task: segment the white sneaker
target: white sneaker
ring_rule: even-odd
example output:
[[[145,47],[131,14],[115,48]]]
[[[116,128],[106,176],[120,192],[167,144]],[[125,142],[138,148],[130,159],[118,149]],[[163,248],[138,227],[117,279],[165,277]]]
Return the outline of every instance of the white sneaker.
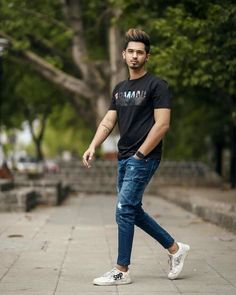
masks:
[[[130,275],[129,270],[127,272],[123,272],[117,269],[118,268],[113,268],[112,270],[104,274],[100,277],[94,279],[93,282],[94,285],[106,286],[115,285],[125,284],[129,284],[132,282],[131,279]]]
[[[168,278],[172,280],[176,279],[178,277],[182,270],[183,269],[184,261],[187,256],[190,249],[190,247],[189,245],[178,242],[177,243],[179,247],[178,251],[174,254],[167,254],[169,255],[169,259],[170,271],[168,275]]]

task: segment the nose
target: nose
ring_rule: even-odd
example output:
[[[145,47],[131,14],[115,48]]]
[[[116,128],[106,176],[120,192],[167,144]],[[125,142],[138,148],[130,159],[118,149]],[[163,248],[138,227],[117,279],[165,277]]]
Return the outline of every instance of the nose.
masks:
[[[133,58],[137,58],[137,52],[134,51],[133,54]]]

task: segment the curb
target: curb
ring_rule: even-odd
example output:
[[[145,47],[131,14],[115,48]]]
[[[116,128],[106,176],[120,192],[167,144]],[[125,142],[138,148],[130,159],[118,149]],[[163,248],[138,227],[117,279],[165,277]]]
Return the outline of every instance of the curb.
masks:
[[[234,233],[236,233],[236,215],[232,213],[228,212],[224,212],[213,210],[209,207],[199,205],[195,203],[178,198],[171,197],[162,193],[158,193],[158,196],[177,205],[190,212],[195,214],[200,217],[204,220],[213,223],[226,229]]]

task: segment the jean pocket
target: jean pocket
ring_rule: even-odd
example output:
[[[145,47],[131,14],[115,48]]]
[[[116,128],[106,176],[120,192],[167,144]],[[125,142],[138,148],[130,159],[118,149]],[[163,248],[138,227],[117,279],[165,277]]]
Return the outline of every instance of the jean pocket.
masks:
[[[141,162],[145,159],[139,159],[135,158],[134,154],[133,156],[129,157],[132,159],[138,162]]]

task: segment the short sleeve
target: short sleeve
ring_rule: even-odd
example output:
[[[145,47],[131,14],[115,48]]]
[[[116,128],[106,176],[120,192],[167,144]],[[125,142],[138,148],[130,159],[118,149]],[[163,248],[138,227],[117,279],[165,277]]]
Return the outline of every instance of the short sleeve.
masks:
[[[117,85],[116,85],[113,91],[112,96],[111,102],[109,108],[109,110],[117,110],[116,103],[116,101],[118,97],[118,88],[120,83]]]
[[[161,80],[156,83],[153,93],[153,105],[154,109],[157,108],[171,108],[171,105],[172,93],[169,86],[167,82],[163,80]]]
[[[116,110],[116,99],[114,95],[114,93],[113,93],[111,101],[109,108],[109,110]]]

